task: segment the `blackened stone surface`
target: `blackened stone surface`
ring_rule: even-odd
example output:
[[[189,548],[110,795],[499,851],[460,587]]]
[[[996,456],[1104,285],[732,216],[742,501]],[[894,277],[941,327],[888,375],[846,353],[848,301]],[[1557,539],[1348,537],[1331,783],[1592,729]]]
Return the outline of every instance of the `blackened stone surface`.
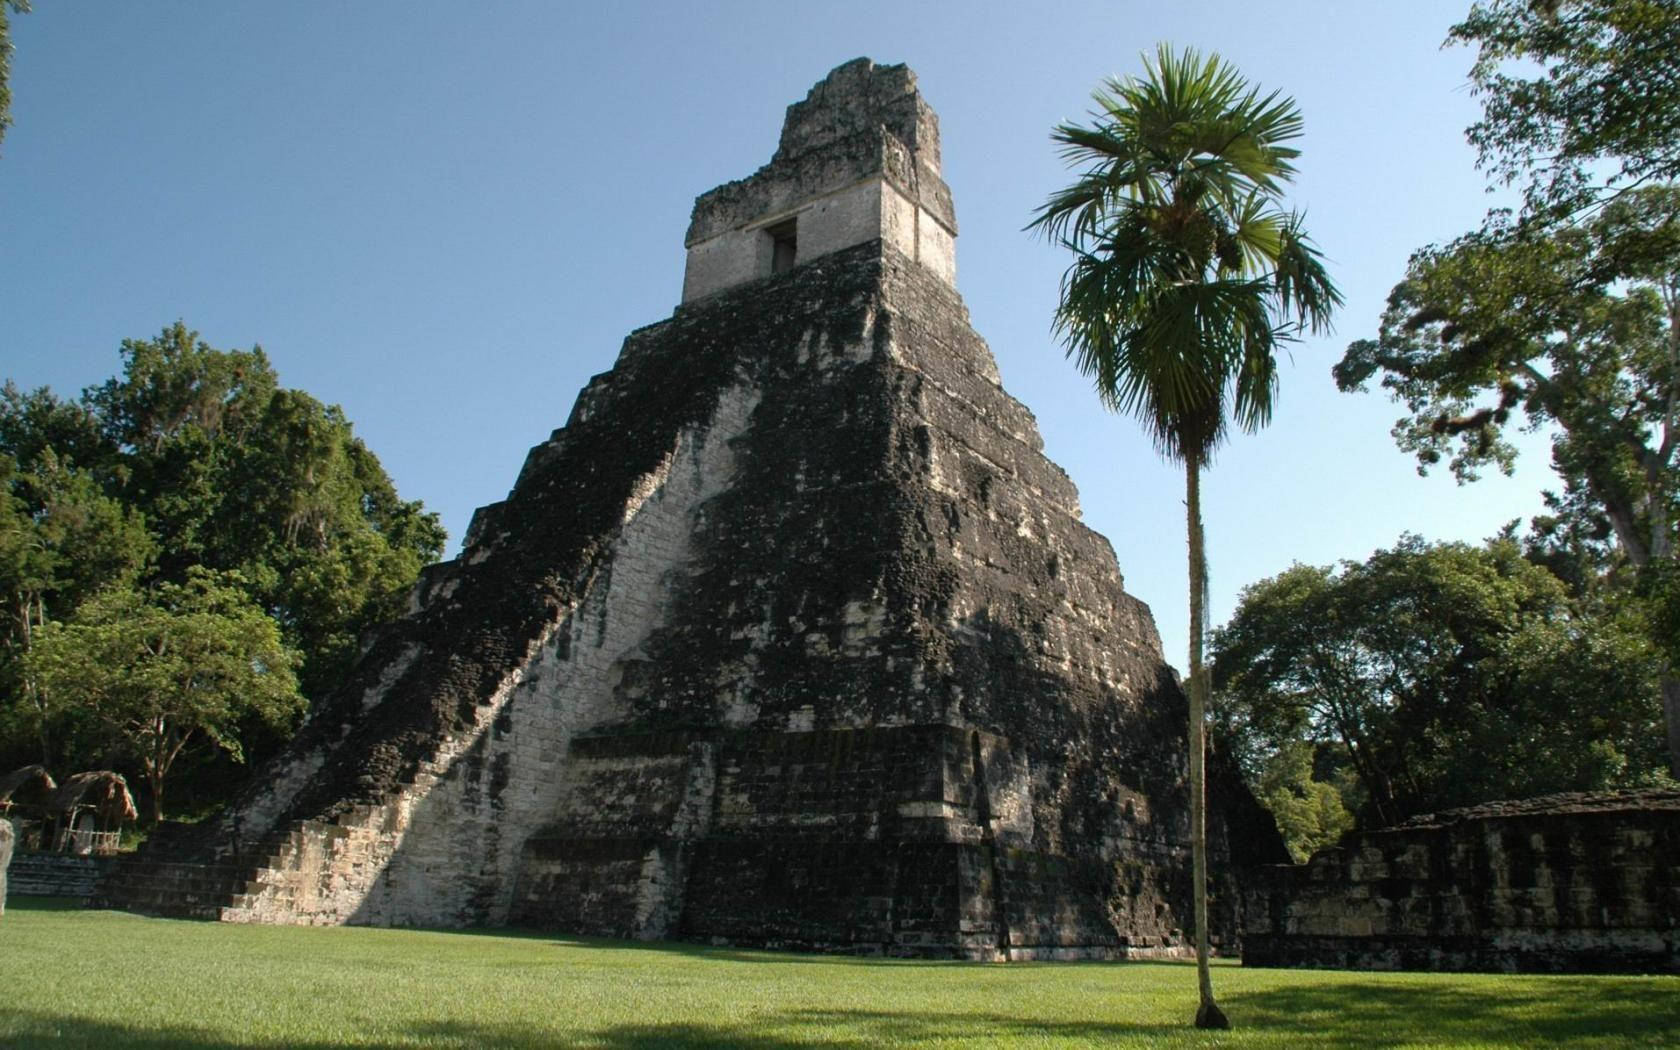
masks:
[[[1245,889],[1245,965],[1392,969],[1568,972],[1680,972],[1680,792],[1652,791],[1620,794],[1564,795],[1486,805],[1419,818],[1397,827],[1350,835],[1304,864],[1263,869]]]
[[[581,392],[566,426],[532,451],[508,498],[477,513],[460,558],[426,572],[409,615],[381,632],[353,673],[223,819],[158,838],[103,887],[107,903],[251,921],[449,925],[517,923],[582,932],[979,959],[1183,954],[1190,915],[1184,699],[1162,657],[1149,609],[1126,593],[1110,545],[1082,524],[1070,479],[1045,457],[1032,415],[1000,388],[995,365],[952,287],[879,239],[819,257],[784,274],[699,299],[627,339],[615,365]],[[869,98],[815,97],[791,115],[783,151],[804,158],[855,140],[859,120],[930,149],[934,126],[906,76],[860,65]],[[1286,858],[1270,819],[1217,754],[1211,768],[1216,938],[1236,944],[1238,869]],[[838,92],[855,77],[843,69],[824,82]]]

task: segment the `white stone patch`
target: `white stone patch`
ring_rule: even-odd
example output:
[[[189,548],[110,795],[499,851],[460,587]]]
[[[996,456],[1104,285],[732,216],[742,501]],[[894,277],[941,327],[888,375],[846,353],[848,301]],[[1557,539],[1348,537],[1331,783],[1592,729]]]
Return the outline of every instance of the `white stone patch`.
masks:
[[[956,270],[954,244],[954,234],[927,211],[918,209],[916,216],[916,247],[914,258],[949,286],[955,287]]]
[[[232,810],[220,819],[222,831],[219,837],[231,844],[237,838],[242,850],[254,845],[246,836],[265,834],[291,805],[298,794],[319,772],[325,764],[327,753],[322,747],[301,753],[289,766],[271,772],[260,794],[252,801]],[[377,682],[364,691],[359,705],[364,714],[382,701],[393,685],[412,665],[421,652],[421,645],[411,643],[383,670]],[[313,710],[305,719],[306,724],[314,719]],[[345,725],[342,733],[348,734],[351,726]]]
[[[884,235],[882,197],[894,193],[878,176],[806,203],[795,212],[798,237],[798,253],[796,265]]]
[[[886,628],[886,610],[884,606],[871,602],[850,601],[843,607],[843,649],[849,655],[859,655],[868,649],[871,643],[880,638]]]
[[[411,667],[422,651],[422,646],[417,643],[410,643],[402,651],[381,673],[375,685],[364,691],[360,705],[362,712],[369,711],[385,698],[392,687]]]
[[[797,246],[794,266],[879,238],[929,270],[948,285],[955,287],[954,232],[876,172],[858,182],[800,201],[782,202],[739,226],[688,245],[682,299],[685,304],[744,283],[772,275],[774,252],[770,230],[794,222]]]
[[[674,453],[667,453],[653,471],[643,475],[637,480],[626,503],[621,522],[626,525],[630,524],[640,512],[642,508],[653,495],[662,491],[669,479]]]
[[[910,818],[935,818],[951,820],[963,819],[967,815],[964,808],[947,802],[937,801],[912,801],[898,803],[897,812],[899,816]]]

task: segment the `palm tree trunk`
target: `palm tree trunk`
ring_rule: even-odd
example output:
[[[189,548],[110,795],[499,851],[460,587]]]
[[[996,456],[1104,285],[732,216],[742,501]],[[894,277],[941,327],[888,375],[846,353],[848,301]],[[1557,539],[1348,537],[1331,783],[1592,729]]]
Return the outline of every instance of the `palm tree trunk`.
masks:
[[[1195,1020],[1196,1028],[1229,1028],[1229,1021],[1214,1001],[1209,962],[1205,772],[1205,723],[1207,699],[1207,680],[1203,662],[1203,628],[1205,603],[1206,567],[1200,504],[1200,458],[1193,453],[1186,457],[1186,497],[1189,562],[1190,616],[1189,633],[1189,747],[1194,914],[1199,994],[1199,1005]]]

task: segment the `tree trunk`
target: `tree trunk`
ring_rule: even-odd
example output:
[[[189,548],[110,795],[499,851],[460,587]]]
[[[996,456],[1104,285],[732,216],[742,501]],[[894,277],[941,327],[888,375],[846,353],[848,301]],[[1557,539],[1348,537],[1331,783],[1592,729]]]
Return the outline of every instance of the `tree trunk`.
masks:
[[[35,707],[38,715],[38,740],[41,751],[41,765],[50,770],[54,765],[50,741],[46,701],[30,677],[25,673],[21,678],[21,689]],[[45,625],[44,603],[39,595],[33,597],[25,595],[22,605],[21,619],[22,631],[22,647],[20,655],[26,656],[30,650],[37,625],[34,621],[38,616],[41,626]]]
[[[1680,779],[1680,674],[1670,667],[1664,673],[1661,685],[1664,717],[1668,744],[1670,772],[1676,779]]]
[[[41,751],[41,763],[44,768],[51,769],[54,765],[49,732],[47,725],[47,714],[44,703],[35,700],[39,715],[39,724],[38,739]],[[23,685],[24,689],[31,694],[33,700],[34,688],[31,682],[25,677]]]
[[[148,779],[151,790],[151,813],[153,826],[160,824],[163,819],[163,772],[148,771]]]
[[[1193,454],[1186,457],[1187,524],[1189,556],[1190,623],[1189,630],[1189,749],[1194,912],[1199,1001],[1195,1022],[1197,1028],[1229,1028],[1229,1021],[1214,1001],[1209,962],[1205,772],[1205,724],[1207,700],[1207,678],[1203,663],[1203,628],[1205,600],[1206,568],[1200,505],[1199,458]]]

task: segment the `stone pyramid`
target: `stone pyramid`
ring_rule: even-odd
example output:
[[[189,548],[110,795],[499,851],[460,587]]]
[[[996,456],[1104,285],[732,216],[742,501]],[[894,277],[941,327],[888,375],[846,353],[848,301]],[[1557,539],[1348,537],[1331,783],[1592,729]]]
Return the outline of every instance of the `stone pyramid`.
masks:
[[[758,173],[703,194],[694,205],[682,302],[671,318],[630,334],[613,368],[587,384],[566,425],[532,450],[508,498],[476,513],[459,558],[427,570],[406,616],[373,640],[353,675],[219,821],[157,840],[106,883],[106,903],[240,921],[438,925],[514,924],[575,933],[976,959],[1182,955],[1190,926],[1185,705],[1146,606],[1125,592],[1110,544],[1081,523],[1075,486],[1044,454],[1032,415],[1008,394],[954,287],[955,212],[940,170],[939,126],[908,68],[855,60],[837,68],[788,111],[777,153]],[[1217,755],[1211,782],[1216,932],[1234,936],[1237,869],[1287,859],[1270,820]]]

